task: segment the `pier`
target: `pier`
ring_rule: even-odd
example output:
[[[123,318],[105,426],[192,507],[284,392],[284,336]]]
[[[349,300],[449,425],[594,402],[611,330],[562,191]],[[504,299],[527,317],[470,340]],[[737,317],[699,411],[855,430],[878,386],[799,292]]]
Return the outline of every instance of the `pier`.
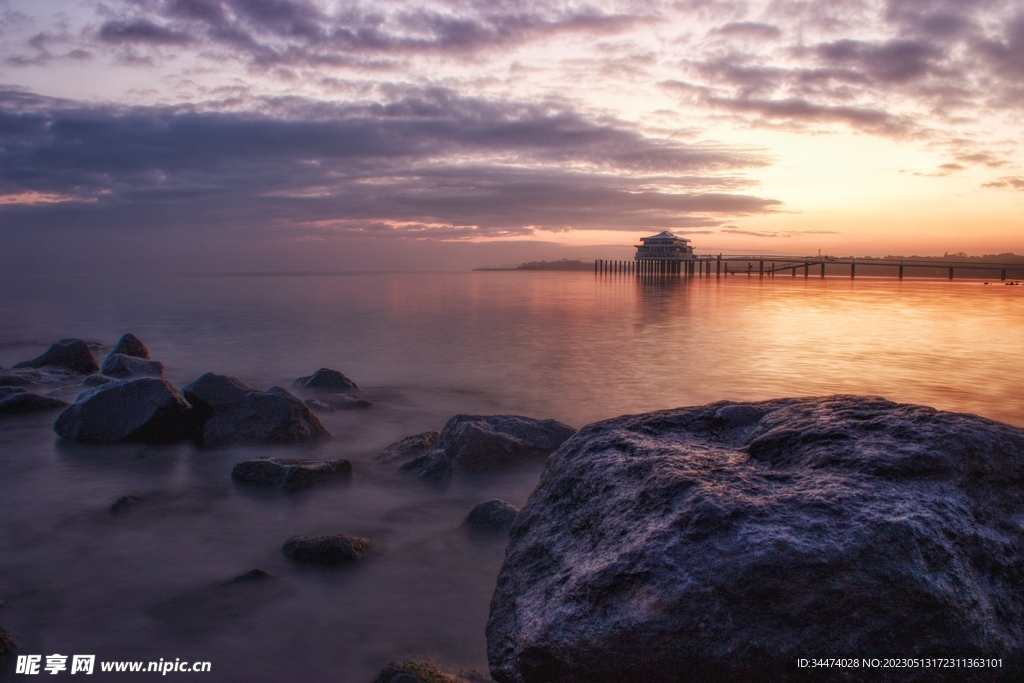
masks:
[[[773,255],[696,255],[691,252],[666,258],[639,255],[632,260],[595,260],[594,274],[608,274],[650,276],[726,277],[740,275],[763,278],[784,275],[810,277],[842,276],[854,279],[859,273],[863,276],[904,278],[909,276],[954,279],[956,273],[1006,281],[1008,277],[1024,277],[1024,263],[979,262],[975,263],[951,260],[931,260],[842,257],[820,256],[816,257]]]

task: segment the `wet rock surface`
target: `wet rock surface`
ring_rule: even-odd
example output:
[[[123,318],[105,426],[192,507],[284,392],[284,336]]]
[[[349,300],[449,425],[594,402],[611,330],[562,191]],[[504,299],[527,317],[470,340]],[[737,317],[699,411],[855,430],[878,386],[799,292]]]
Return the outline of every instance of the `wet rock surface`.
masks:
[[[870,398],[837,396],[817,399],[789,399],[742,405],[724,403],[619,418],[587,426],[549,458],[539,485],[515,521],[491,606],[487,637],[491,674],[498,683],[814,680],[795,666],[798,657],[1002,657],[1002,670],[843,669],[843,681],[1015,680],[1024,662],[1024,430],[976,417]]]
[[[162,363],[118,353],[111,353],[104,361],[100,370],[103,375],[116,378],[141,377],[163,377],[164,367]]]
[[[344,391],[358,388],[354,381],[338,371],[326,368],[321,368],[312,375],[299,378],[295,380],[294,385],[299,388],[321,390]]]
[[[451,672],[430,661],[415,660],[411,661],[392,662],[385,666],[373,680],[373,683],[488,683],[491,679],[480,672],[474,671],[463,671]]]
[[[520,510],[504,500],[492,499],[479,504],[471,510],[462,524],[473,533],[493,535],[506,533],[507,534]]]
[[[129,512],[145,501],[142,497],[134,495],[125,495],[114,502],[109,509],[109,513],[113,515],[122,515]]]
[[[188,438],[191,433],[189,414],[190,407],[168,381],[152,378],[142,378],[126,381],[116,381],[84,391],[58,416],[53,429],[62,438],[70,442],[99,444],[128,442],[151,443],[170,443]]]
[[[45,367],[60,367],[79,374],[91,374],[99,371],[99,366],[87,343],[80,339],[62,339],[52,345],[41,355],[31,360],[18,363],[13,366],[14,369],[25,368],[39,369]]]
[[[288,539],[283,547],[284,554],[289,558],[299,563],[324,566],[336,566],[356,563],[360,560],[368,549],[374,544],[368,539],[339,534],[336,535],[316,537],[294,536]]]
[[[110,353],[110,355],[121,354],[131,357],[147,360],[151,358],[147,347],[139,338],[130,333],[125,333],[118,341]]]
[[[490,416],[456,415],[449,420],[441,432],[435,449],[399,467],[428,480],[442,480],[457,470],[472,473],[486,473],[507,470],[531,459],[547,456],[576,432],[574,428],[554,420],[538,420],[519,416],[503,415]]]
[[[261,391],[237,378],[207,373],[183,388],[183,394],[196,411],[196,420],[202,425],[199,431],[199,440],[203,446],[215,448],[238,444],[307,444],[330,435],[327,429],[300,399],[280,387],[272,387],[267,391]]]
[[[353,464],[347,459],[329,460],[277,459],[258,459],[237,463],[232,470],[231,476],[234,480],[257,486],[280,487],[289,491],[301,489],[317,484],[351,477]]]
[[[434,431],[427,431],[403,439],[386,447],[374,458],[378,461],[384,463],[394,462],[400,460],[408,460],[422,455],[433,449],[440,437],[440,432]]]
[[[43,411],[61,409],[69,404],[58,399],[27,392],[23,390],[15,393],[0,394],[0,415],[17,415]]]

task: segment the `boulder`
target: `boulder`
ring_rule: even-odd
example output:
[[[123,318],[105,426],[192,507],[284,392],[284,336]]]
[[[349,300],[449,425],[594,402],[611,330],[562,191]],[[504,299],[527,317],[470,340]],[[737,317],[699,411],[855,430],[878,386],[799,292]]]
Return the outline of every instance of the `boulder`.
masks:
[[[178,441],[186,438],[190,435],[189,406],[170,382],[153,378],[142,378],[126,381],[116,381],[84,391],[58,417],[53,428],[61,438],[78,443],[117,443],[121,442],[166,443]]]
[[[279,487],[292,491],[321,483],[350,477],[352,472],[351,462],[345,459],[333,460],[270,459],[266,458],[237,463],[232,470],[231,477],[237,481],[259,486]]]
[[[475,671],[467,671],[449,672],[432,662],[419,660],[414,661],[392,662],[383,668],[371,683],[484,683],[491,679]]]
[[[116,354],[120,354],[140,359],[149,360],[150,356],[148,349],[143,342],[134,335],[130,333],[125,333],[119,340],[111,352],[111,355]]]
[[[508,532],[520,510],[504,500],[493,499],[481,503],[474,507],[464,520],[463,525],[472,532],[483,534],[503,534]]]
[[[91,375],[82,380],[81,384],[84,386],[91,387],[100,386],[115,381],[114,378],[101,375]]]
[[[207,373],[182,389],[185,397],[194,407],[201,426],[200,443],[207,447],[221,447],[238,444],[296,444],[311,443],[330,434],[319,420],[300,399],[276,386],[263,393],[238,378]]]
[[[59,409],[68,405],[67,403],[58,399],[22,391],[16,393],[0,394],[0,415],[13,415]]]
[[[22,387],[31,385],[46,386],[66,386],[84,381],[81,375],[66,368],[54,366],[50,366],[39,369],[29,368],[23,368],[0,371],[0,387]]]
[[[312,375],[299,378],[295,380],[294,385],[299,388],[322,390],[344,391],[359,388],[354,382],[339,371],[325,368],[321,368]]]
[[[400,469],[417,473],[421,477],[431,479],[442,478],[456,469],[471,473],[484,473],[505,470],[529,460],[547,456],[576,432],[573,428],[554,420],[538,420],[517,416],[502,415],[492,416],[456,415],[449,420],[441,432],[436,449],[404,465]]]
[[[46,352],[34,359],[15,364],[13,369],[24,368],[61,367],[79,374],[92,374],[100,369],[87,343],[80,339],[62,339],[48,348]]]
[[[836,396],[739,405],[724,403],[619,418],[587,426],[547,460],[539,485],[514,523],[492,602],[486,633],[491,674],[500,683],[809,680],[807,671],[796,668],[797,658],[972,657],[1002,658],[1002,669],[844,668],[828,680],[864,681],[1014,680],[1024,662],[1024,430],[977,417],[864,397]]]
[[[317,537],[294,536],[288,539],[283,547],[284,554],[289,558],[299,563],[326,566],[333,566],[354,563],[360,560],[364,554],[373,544],[369,539],[354,537],[341,534],[329,536]]]
[[[122,378],[147,376],[152,377],[163,377],[164,367],[162,363],[117,353],[111,353],[106,358],[101,367],[101,374],[109,377]]]
[[[434,448],[440,437],[440,433],[436,431],[429,431],[411,436],[390,445],[381,451],[375,458],[378,462],[387,463],[402,460],[408,460],[425,454]]]

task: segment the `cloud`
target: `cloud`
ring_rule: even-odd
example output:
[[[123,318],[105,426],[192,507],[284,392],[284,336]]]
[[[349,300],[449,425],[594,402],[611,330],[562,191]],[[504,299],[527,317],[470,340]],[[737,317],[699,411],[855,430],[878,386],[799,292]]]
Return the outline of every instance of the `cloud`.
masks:
[[[104,23],[98,33],[98,37],[105,42],[118,44],[123,43],[138,43],[154,45],[186,45],[192,40],[185,32],[181,32],[144,20],[135,20],[133,21],[113,21]]]
[[[572,229],[650,229],[719,224],[724,217],[773,212],[780,202],[744,193],[743,171],[767,163],[759,152],[710,144],[688,144],[645,136],[618,122],[595,122],[564,106],[464,98],[448,90],[397,88],[397,98],[376,103],[332,105],[294,98],[262,101],[261,114],[178,107],[128,107],[90,106],[13,91],[0,92],[0,196],[60,198],[60,202],[12,202],[1,206],[5,233],[73,225],[85,232],[175,231],[202,240],[217,235],[281,234],[293,237],[348,234],[443,239],[502,237]]]
[[[778,26],[771,24],[756,22],[742,21],[740,22],[730,22],[714,29],[713,33],[724,36],[735,36],[767,40],[771,40],[780,39],[782,32]]]
[[[1010,189],[1024,191],[1024,177],[1007,176],[998,179],[998,180],[983,184],[983,188]]]

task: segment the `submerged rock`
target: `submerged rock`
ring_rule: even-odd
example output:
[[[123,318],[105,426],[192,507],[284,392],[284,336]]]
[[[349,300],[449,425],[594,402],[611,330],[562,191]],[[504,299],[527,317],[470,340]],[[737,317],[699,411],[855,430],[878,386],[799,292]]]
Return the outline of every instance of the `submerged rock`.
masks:
[[[414,661],[392,662],[383,668],[371,683],[485,683],[489,678],[475,671],[461,671],[452,673],[429,661],[415,660]]]
[[[233,479],[252,485],[281,487],[289,491],[301,489],[316,484],[350,477],[352,472],[351,462],[345,459],[333,460],[271,459],[267,458],[241,462],[235,465],[231,474]]]
[[[483,534],[502,534],[508,532],[520,510],[504,500],[493,499],[481,503],[474,507],[464,520],[463,525],[473,532]]]
[[[106,358],[101,367],[101,374],[111,377],[121,378],[147,376],[152,377],[162,377],[164,369],[163,363],[117,353],[111,353]]]
[[[286,582],[261,569],[254,569],[231,579],[199,587],[180,594],[148,608],[145,613],[171,630],[187,636],[215,631],[229,627],[239,619],[247,617],[263,607],[291,596],[294,592]]]
[[[58,416],[53,429],[61,438],[78,443],[117,443],[121,442],[168,443],[182,440],[190,436],[189,406],[169,382],[152,378],[141,378],[128,381],[117,381],[84,391]]]
[[[26,368],[61,367],[79,374],[91,374],[99,371],[99,366],[87,343],[80,339],[63,339],[52,345],[41,355],[34,359],[15,364],[13,369]]]
[[[492,416],[456,415],[449,420],[441,432],[435,449],[404,465],[400,469],[413,472],[426,479],[441,479],[457,469],[471,473],[484,473],[505,470],[529,460],[547,456],[576,432],[573,428],[554,420],[539,420],[517,416],[502,415]]]
[[[326,368],[321,368],[312,375],[299,378],[295,380],[294,385],[299,388],[323,390],[329,390],[342,391],[354,389],[358,389],[358,386],[350,379],[338,371]]]
[[[440,432],[434,431],[429,431],[408,437],[390,445],[381,451],[375,458],[379,462],[386,463],[414,458],[423,455],[433,449],[440,437]]]
[[[486,633],[491,674],[498,683],[805,680],[794,664],[801,657],[1003,657],[1002,670],[842,669],[843,681],[1011,680],[1024,660],[1024,430],[976,417],[870,398],[838,397],[776,400],[742,406],[723,403],[619,418],[587,426],[548,460],[540,483],[515,521],[493,598]]]
[[[300,399],[278,386],[263,392],[237,378],[207,373],[182,389],[184,396],[194,407],[201,426],[200,442],[203,446],[215,448],[237,444],[301,444],[313,442],[330,434],[319,420]]]
[[[116,380],[114,378],[101,375],[91,375],[82,380],[81,384],[84,386],[91,387],[104,385]]]
[[[109,355],[122,354],[131,357],[147,360],[150,360],[150,355],[148,349],[145,344],[134,335],[130,333],[125,333],[119,340]]]
[[[144,499],[141,497],[133,495],[126,495],[114,502],[109,509],[110,514],[115,515],[125,514],[135,508],[138,504],[142,503]]]
[[[67,403],[58,399],[39,395],[22,391],[4,394],[0,393],[0,415],[14,415],[58,409],[65,407]]]
[[[284,554],[291,559],[299,563],[326,566],[335,566],[357,562],[374,543],[368,539],[339,534],[330,536],[316,537],[294,536],[288,539],[283,547]]]
[[[0,658],[1,658],[18,650],[19,644],[14,634],[1,626],[0,629]]]
[[[324,412],[333,412],[339,410],[361,409],[370,407],[372,403],[368,401],[344,394],[340,394],[329,397],[323,397],[316,399],[308,399],[303,402],[312,409]]]

